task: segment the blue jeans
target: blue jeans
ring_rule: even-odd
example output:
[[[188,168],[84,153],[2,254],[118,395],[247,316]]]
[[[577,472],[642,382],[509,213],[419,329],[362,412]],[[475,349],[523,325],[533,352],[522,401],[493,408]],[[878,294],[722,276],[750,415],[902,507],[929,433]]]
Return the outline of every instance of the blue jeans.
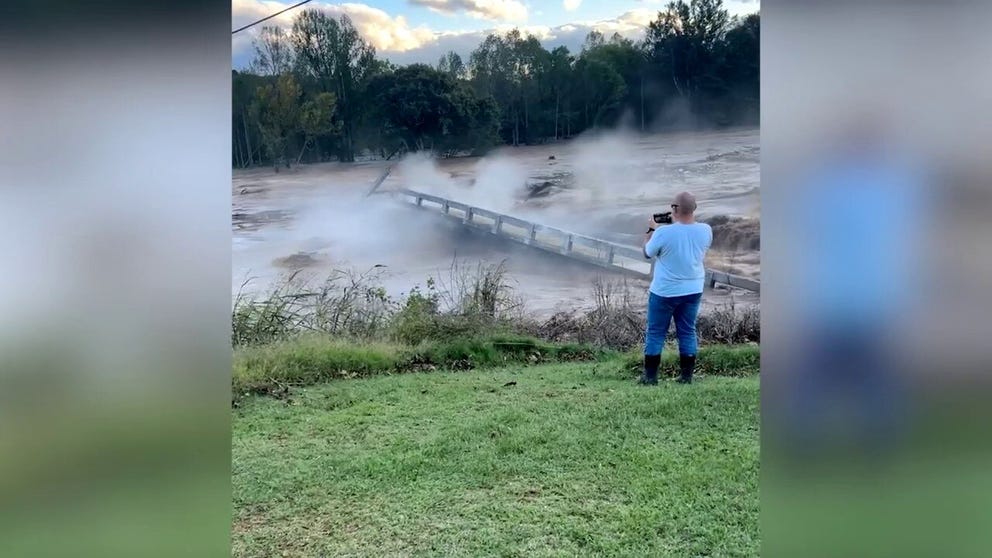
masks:
[[[783,408],[789,413],[779,421],[789,427],[788,450],[801,455],[814,455],[816,451],[834,452],[841,448],[846,451],[853,447],[869,455],[892,450],[900,439],[901,429],[908,421],[905,415],[908,404],[908,395],[893,356],[877,343],[884,333],[875,327],[852,323],[842,323],[813,328],[802,339],[802,360],[793,363],[789,370],[788,405]],[[843,416],[846,424],[833,417]],[[844,448],[843,443],[854,444]]]
[[[648,304],[647,321],[644,355],[660,355],[664,344],[669,325],[674,317],[679,349],[679,354],[683,356],[696,356],[697,350],[696,321],[700,305],[702,293],[693,294],[675,297],[662,297],[650,292]]]

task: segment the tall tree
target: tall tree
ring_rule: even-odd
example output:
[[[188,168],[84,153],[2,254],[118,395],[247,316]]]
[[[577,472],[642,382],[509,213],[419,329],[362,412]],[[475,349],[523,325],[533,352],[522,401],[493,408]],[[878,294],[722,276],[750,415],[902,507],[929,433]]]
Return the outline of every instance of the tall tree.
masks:
[[[431,148],[442,154],[483,148],[496,142],[514,145],[570,137],[590,127],[621,126],[628,117],[641,128],[691,124],[757,123],[760,87],[759,63],[760,17],[729,18],[720,0],[674,0],[651,22],[644,41],[636,43],[617,34],[590,33],[577,56],[561,45],[549,52],[537,38],[515,30],[487,35],[465,62],[453,51],[443,55],[435,68],[419,65],[401,67],[379,58],[346,17],[336,18],[314,9],[299,14],[290,33],[266,28],[255,41],[256,55],[250,72],[232,72],[232,163],[241,166],[285,161],[289,147],[299,149],[298,163],[311,147],[319,155],[335,151],[340,161],[352,161],[358,147],[368,147],[388,156],[400,146]]]
[[[279,163],[284,162],[288,168],[289,163],[285,156],[288,139],[299,127],[299,117],[301,88],[291,74],[287,73],[280,76],[275,84],[264,85],[258,88],[252,112],[260,130],[262,139],[272,158],[274,168],[278,173]]]
[[[721,94],[724,85],[719,78],[719,50],[731,20],[721,0],[676,0],[669,3],[664,11],[659,12],[657,19],[649,24],[645,44],[659,73],[668,77],[676,95],[686,100],[694,110],[701,111],[714,96]]]
[[[353,162],[356,150],[355,137],[362,118],[362,107],[361,94],[368,80],[379,67],[375,60],[375,50],[366,40],[362,38],[347,15],[334,18],[319,10],[312,9],[301,12],[294,21],[291,38],[294,49],[297,69],[301,74],[315,81],[322,91],[334,92],[337,100],[337,116],[342,125],[339,160]]]
[[[608,42],[587,40],[585,44],[590,45],[583,51],[582,56],[591,60],[596,60],[604,64],[616,72],[624,82],[625,91],[621,104],[624,108],[637,116],[643,130],[644,115],[645,75],[647,70],[646,65],[647,60],[643,49],[632,41],[615,33]]]
[[[565,46],[558,46],[550,53],[548,65],[548,82],[551,96],[554,101],[554,131],[553,136],[556,140],[562,137],[568,137],[570,129],[570,119],[568,115],[570,106],[570,84],[573,78],[572,73],[573,58]]]
[[[540,107],[541,95],[547,90],[548,72],[550,61],[550,55],[535,36],[529,35],[521,38],[518,34],[513,44],[517,71],[517,82],[520,111],[520,123],[523,127],[523,141],[530,143],[542,135],[547,119],[543,117]]]
[[[467,69],[460,55],[453,51],[450,51],[441,57],[438,63],[437,69],[455,79],[464,79],[467,73]]]
[[[232,142],[236,147],[235,152],[240,151],[241,156],[237,161],[238,165],[244,167],[252,165],[259,161],[261,157],[260,149],[261,144],[258,127],[251,114],[251,107],[255,99],[258,87],[272,78],[232,70]]]
[[[299,163],[307,147],[315,143],[318,138],[337,132],[341,126],[334,119],[336,103],[336,98],[332,92],[322,92],[312,99],[305,102],[300,109],[300,128],[304,136],[304,142],[296,162]]]
[[[495,131],[495,114],[485,100],[478,99],[471,90],[447,74],[425,65],[415,64],[390,73],[377,76],[370,83],[369,90],[373,93],[378,114],[387,125],[387,134],[411,150],[423,150],[446,151],[482,147],[479,143]]]
[[[605,40],[604,35],[600,31],[594,30],[588,33],[583,44],[582,49],[584,51],[593,49],[604,44]]]
[[[470,65],[473,87],[479,96],[493,98],[499,108],[501,136],[506,143],[516,144],[517,137],[514,131],[516,113],[513,104],[516,87],[514,81],[516,75],[511,43],[507,38],[500,34],[493,33],[488,35],[470,55]]]
[[[593,57],[581,56],[576,63],[575,71],[577,75],[577,91],[576,95],[582,107],[582,118],[583,128],[596,127],[609,124],[615,121],[618,116],[626,90],[623,79],[617,71],[604,62]]]
[[[751,14],[735,22],[727,33],[723,46],[720,71],[721,77],[727,85],[730,108],[733,119],[757,124],[760,106],[760,15]]]
[[[252,72],[259,75],[268,75],[277,76],[289,72],[293,69],[294,61],[293,47],[290,41],[289,34],[285,32],[279,27],[266,26],[261,28],[257,37],[253,39],[254,57],[249,67]]]
[[[536,108],[543,85],[541,77],[546,75],[550,56],[536,37],[530,35],[524,36],[516,28],[504,34],[493,33],[487,36],[470,57],[471,80],[476,92],[484,96],[492,96],[499,107],[501,118],[501,135],[508,144],[517,145],[529,139],[532,110]]]

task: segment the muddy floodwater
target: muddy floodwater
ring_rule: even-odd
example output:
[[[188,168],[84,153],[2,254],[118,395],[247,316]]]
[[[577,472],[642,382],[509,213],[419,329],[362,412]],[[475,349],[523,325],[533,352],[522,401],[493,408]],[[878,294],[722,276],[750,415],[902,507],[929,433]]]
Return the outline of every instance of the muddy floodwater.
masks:
[[[317,278],[342,268],[360,273],[373,268],[391,296],[400,296],[432,276],[450,280],[452,263],[470,267],[480,262],[505,262],[514,289],[532,312],[544,314],[560,309],[578,309],[589,305],[591,286],[597,277],[618,277],[611,272],[461,229],[439,215],[405,206],[387,195],[364,196],[372,183],[389,167],[394,168],[379,190],[386,192],[403,186],[564,229],[635,246],[639,243],[651,213],[667,210],[674,194],[685,189],[697,194],[697,218],[714,226],[714,244],[707,266],[760,279],[759,184],[759,130],[738,130],[639,136],[605,135],[546,145],[501,149],[484,157],[470,157],[433,161],[416,155],[403,160],[305,165],[275,173],[271,167],[233,173],[233,290],[254,293],[266,291],[283,276],[296,270]],[[758,303],[756,294],[719,289],[705,293],[706,305]],[[646,292],[647,281],[634,280],[630,285],[638,292]]]

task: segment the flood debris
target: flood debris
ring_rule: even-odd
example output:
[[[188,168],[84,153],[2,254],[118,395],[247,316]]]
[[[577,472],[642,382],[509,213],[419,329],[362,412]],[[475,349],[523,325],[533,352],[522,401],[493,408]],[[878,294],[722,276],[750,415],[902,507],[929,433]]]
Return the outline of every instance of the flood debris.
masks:
[[[274,259],[273,264],[280,267],[297,270],[316,266],[323,263],[323,259],[317,254],[312,252],[299,252],[291,255]]]

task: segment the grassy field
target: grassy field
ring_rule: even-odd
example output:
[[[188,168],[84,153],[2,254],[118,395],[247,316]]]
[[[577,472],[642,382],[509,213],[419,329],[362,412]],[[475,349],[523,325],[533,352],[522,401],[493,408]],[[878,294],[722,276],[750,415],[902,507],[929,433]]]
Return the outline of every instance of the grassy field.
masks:
[[[394,375],[333,381],[291,390],[284,398],[245,396],[233,412],[234,555],[245,556],[752,556],[758,555],[759,383],[757,376],[738,378],[709,376],[688,387],[667,382],[656,388],[637,387],[612,361]]]

